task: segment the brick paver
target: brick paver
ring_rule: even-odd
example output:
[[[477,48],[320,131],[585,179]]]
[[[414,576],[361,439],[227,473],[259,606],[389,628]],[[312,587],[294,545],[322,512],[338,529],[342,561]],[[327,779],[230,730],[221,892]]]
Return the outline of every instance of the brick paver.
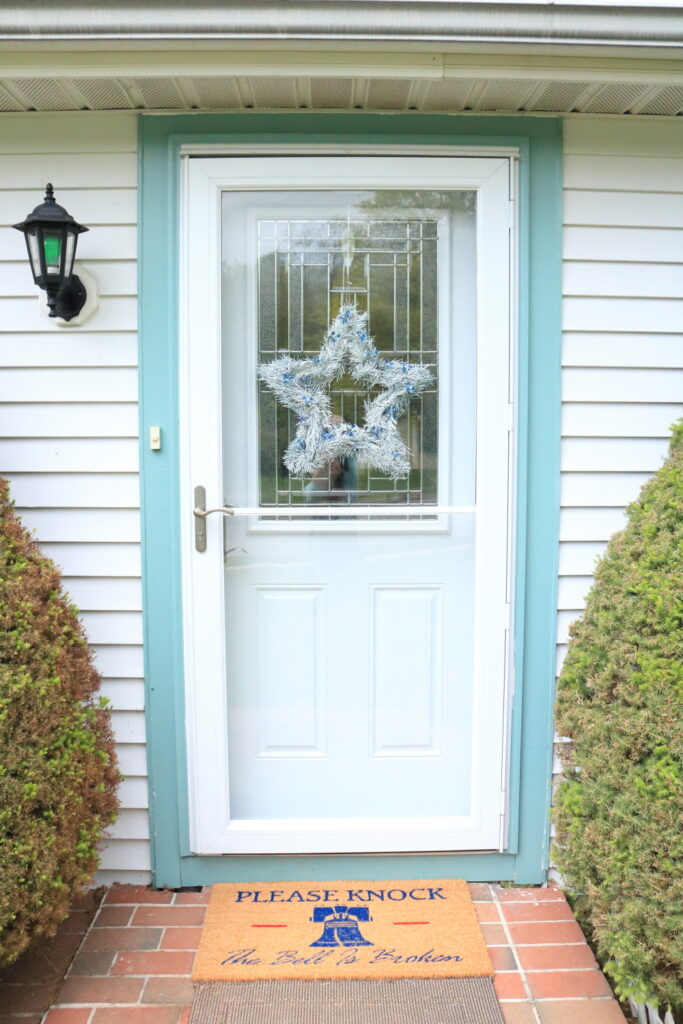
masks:
[[[208,900],[208,892],[160,892],[132,886],[115,886],[107,893],[104,903],[77,955],[56,1002],[42,1024],[188,1024],[192,996],[191,969]],[[496,972],[495,985],[506,1024],[626,1024],[560,889],[507,889],[478,882],[469,886]]]
[[[51,1009],[48,1013],[45,1019],[45,1024],[88,1024],[89,1019],[92,1012],[91,1008],[75,1009],[61,1008],[63,1009]]]
[[[68,918],[61,925],[55,937],[38,941],[12,965],[0,971],[0,1024],[39,1024],[61,988],[63,978],[95,915],[103,892],[94,890],[75,900]],[[88,1024],[75,1017],[72,1021],[65,1017],[53,1017],[50,1024]]]
[[[527,1002],[508,1002],[501,1005],[505,1024],[538,1024],[538,1019],[531,1003]]]

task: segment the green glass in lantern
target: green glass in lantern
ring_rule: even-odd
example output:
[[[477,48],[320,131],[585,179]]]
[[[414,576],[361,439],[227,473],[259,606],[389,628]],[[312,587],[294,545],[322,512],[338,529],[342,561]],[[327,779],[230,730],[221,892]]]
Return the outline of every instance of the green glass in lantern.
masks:
[[[43,243],[46,267],[59,267],[61,251],[61,235],[49,235],[45,234]]]

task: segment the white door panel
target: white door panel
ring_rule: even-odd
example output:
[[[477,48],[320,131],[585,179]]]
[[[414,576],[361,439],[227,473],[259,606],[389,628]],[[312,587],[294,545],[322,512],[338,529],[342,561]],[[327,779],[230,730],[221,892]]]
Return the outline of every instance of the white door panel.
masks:
[[[505,158],[260,158],[191,159],[187,172],[184,350],[181,371],[184,601],[192,849],[199,854],[497,849],[501,840],[507,711],[506,653],[509,513],[510,342],[509,333],[509,165]],[[398,424],[412,455],[409,477],[395,482],[353,459],[339,460],[302,479],[290,477],[280,461],[297,422],[257,380],[257,365],[284,354],[310,359],[343,300],[369,310],[369,329],[382,358],[427,364],[435,382]],[[207,550],[195,550],[190,496],[198,483],[207,488],[207,507],[235,505],[238,515],[206,517]],[[344,377],[329,389],[338,423],[360,421],[366,392]]]

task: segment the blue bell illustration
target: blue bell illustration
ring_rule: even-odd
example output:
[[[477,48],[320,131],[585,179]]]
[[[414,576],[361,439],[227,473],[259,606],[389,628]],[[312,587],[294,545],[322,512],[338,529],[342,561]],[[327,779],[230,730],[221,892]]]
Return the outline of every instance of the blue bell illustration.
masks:
[[[312,922],[324,922],[324,929],[320,938],[309,945],[313,947],[356,946],[369,946],[374,944],[363,938],[359,928],[359,921],[367,922],[372,919],[367,907],[333,906],[335,907],[316,907],[313,912]]]

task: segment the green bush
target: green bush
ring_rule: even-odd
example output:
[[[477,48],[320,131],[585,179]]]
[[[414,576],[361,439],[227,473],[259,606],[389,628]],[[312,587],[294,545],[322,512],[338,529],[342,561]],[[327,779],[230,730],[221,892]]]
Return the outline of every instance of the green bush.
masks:
[[[626,528],[614,536],[598,566],[583,618],[571,628],[572,638],[560,680],[558,699],[558,729],[572,740],[564,755],[564,776],[556,800],[557,863],[574,891],[577,917],[592,933],[596,948],[620,996],[683,1008],[683,421],[675,426],[668,460],[643,489],[638,500],[629,507]]]
[[[75,610],[61,591],[59,571],[41,553],[14,513],[6,482],[0,479],[0,965],[12,962],[35,937],[52,935],[68,912],[72,898],[90,878],[98,862],[96,847],[103,829],[114,820],[118,806],[115,793],[118,777],[106,703],[96,696],[99,680]]]

